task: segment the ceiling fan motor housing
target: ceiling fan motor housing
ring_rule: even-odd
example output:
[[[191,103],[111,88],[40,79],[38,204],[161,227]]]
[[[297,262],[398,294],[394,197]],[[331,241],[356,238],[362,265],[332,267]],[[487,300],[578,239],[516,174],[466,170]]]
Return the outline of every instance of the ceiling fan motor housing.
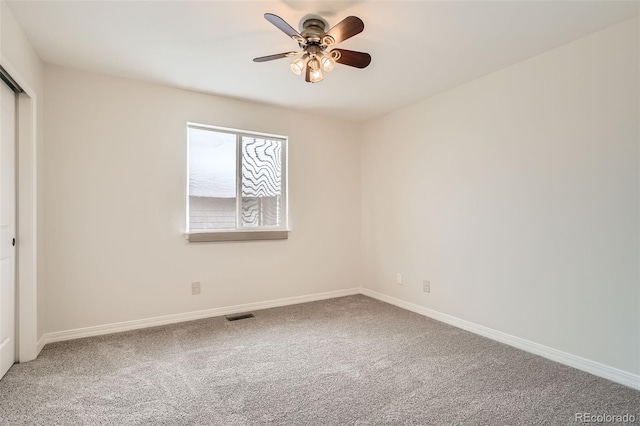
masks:
[[[301,33],[302,37],[310,44],[320,44],[325,33],[326,26],[325,22],[321,19],[317,18],[309,18],[304,21],[302,25],[303,29]]]

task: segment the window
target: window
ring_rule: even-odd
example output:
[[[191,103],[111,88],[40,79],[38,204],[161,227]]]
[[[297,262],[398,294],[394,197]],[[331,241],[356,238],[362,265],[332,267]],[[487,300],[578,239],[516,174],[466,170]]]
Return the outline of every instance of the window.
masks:
[[[262,134],[188,123],[188,177],[187,200],[187,237],[190,242],[262,239],[287,239],[287,200],[286,193],[287,137]]]

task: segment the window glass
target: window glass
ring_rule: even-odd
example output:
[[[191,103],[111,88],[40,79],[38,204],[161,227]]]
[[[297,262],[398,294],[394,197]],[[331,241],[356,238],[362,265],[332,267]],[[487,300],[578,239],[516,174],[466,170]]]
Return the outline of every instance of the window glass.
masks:
[[[282,223],[281,199],[282,191],[281,178],[282,174],[281,153],[282,145],[281,141],[256,138],[244,136],[242,140],[242,226],[257,227],[279,227]]]
[[[236,181],[237,177],[236,144],[236,136],[232,134],[208,131],[190,127],[189,132],[189,221],[191,230],[199,230],[236,229]]]

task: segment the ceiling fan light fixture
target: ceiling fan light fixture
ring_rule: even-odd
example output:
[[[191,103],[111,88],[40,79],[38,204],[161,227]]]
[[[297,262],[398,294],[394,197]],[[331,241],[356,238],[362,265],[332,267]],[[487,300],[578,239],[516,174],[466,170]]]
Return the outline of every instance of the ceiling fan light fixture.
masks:
[[[330,56],[326,55],[321,59],[322,69],[327,72],[328,72],[332,70],[335,67],[336,63],[335,59]]]
[[[315,72],[320,71],[321,67],[320,61],[314,56],[309,60],[307,64],[310,68],[313,74],[314,71]]]
[[[321,82],[323,79],[323,75],[320,69],[318,69],[316,70],[311,72],[310,77],[310,81],[313,83]]]
[[[301,75],[303,72],[305,68],[305,62],[302,58],[298,58],[291,62],[290,66],[293,73],[297,75]]]

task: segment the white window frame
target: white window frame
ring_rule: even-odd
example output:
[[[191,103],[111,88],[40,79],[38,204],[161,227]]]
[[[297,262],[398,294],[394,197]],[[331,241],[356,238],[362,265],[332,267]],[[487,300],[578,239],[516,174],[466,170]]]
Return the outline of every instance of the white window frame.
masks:
[[[288,177],[288,137],[286,136],[236,129],[191,122],[187,122],[186,131],[187,148],[186,157],[186,225],[185,238],[190,242],[242,241],[251,240],[275,240],[288,239],[289,230]],[[236,225],[235,229],[196,231],[190,231],[189,192],[189,176],[190,172],[189,159],[189,128],[232,134],[236,136]],[[241,227],[242,195],[242,137],[271,139],[280,141],[283,145],[281,162],[282,166],[281,175],[283,216],[281,227]]]

